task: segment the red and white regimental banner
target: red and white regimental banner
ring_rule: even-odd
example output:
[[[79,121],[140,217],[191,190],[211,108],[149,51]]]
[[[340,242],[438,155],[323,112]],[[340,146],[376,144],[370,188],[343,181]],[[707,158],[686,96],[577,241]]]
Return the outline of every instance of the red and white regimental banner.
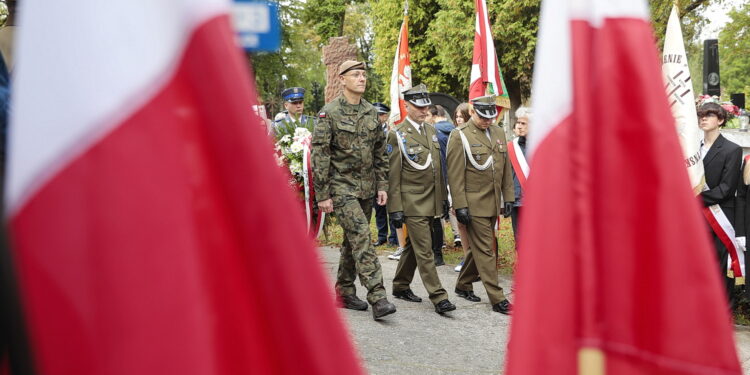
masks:
[[[18,65],[15,72],[10,142],[7,214],[21,295],[36,370],[41,374],[115,375],[138,374],[362,374],[312,241],[307,235],[298,202],[273,159],[272,146],[252,109],[257,103],[254,81],[229,21],[229,0],[80,0],[56,2],[25,0],[19,23],[24,25],[17,41]],[[75,21],[60,23],[60,14],[73,14]]]

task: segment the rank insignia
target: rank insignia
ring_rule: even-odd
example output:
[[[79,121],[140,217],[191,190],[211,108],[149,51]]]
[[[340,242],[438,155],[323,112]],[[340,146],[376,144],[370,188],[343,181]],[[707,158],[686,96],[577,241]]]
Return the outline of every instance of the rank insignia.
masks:
[[[386,152],[390,154],[391,152],[392,154],[393,148],[391,144],[387,144],[386,147]]]

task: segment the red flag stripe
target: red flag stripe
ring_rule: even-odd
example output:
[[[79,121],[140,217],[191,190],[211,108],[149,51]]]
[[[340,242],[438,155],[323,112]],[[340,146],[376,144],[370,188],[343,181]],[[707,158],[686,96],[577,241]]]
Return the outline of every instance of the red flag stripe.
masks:
[[[199,25],[179,59],[174,73],[154,97],[131,114],[109,134],[71,162],[45,184],[11,220],[16,258],[40,374],[130,374],[361,373],[334,303],[331,287],[322,272],[313,244],[305,234],[304,222],[294,199],[274,161],[271,146],[258,119],[250,110],[256,96],[226,16]]]

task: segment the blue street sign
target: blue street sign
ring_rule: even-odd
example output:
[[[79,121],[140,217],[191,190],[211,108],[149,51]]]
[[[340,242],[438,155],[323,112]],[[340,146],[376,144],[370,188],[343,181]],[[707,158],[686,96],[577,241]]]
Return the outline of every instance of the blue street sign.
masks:
[[[233,23],[237,33],[239,41],[245,50],[252,51],[278,51],[281,43],[281,28],[279,18],[278,3],[253,0],[235,0],[232,9]]]

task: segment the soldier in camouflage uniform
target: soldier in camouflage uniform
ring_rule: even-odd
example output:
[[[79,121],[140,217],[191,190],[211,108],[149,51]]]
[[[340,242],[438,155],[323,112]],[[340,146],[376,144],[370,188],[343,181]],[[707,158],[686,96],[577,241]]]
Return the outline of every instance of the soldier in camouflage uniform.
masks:
[[[380,126],[375,108],[361,97],[366,87],[365,63],[346,60],[339,68],[339,77],[344,88],[343,93],[322,108],[312,136],[312,160],[316,198],[321,211],[335,214],[344,232],[344,236],[336,285],[337,292],[345,308],[365,311],[368,306],[356,296],[354,281],[358,274],[363,286],[368,289],[367,300],[373,307],[373,318],[378,319],[396,311],[396,307],[387,300],[383,282],[382,270],[372,244],[369,225],[373,200],[377,192],[377,204],[384,205],[387,201],[388,179],[388,163],[385,153],[385,135]]]

